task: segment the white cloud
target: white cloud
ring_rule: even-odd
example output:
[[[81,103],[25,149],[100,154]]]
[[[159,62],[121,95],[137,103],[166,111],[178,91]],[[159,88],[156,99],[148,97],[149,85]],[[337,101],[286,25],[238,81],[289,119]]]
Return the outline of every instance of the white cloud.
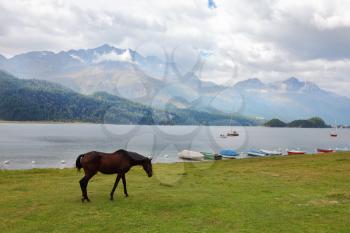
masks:
[[[249,1],[233,0],[215,0],[217,8],[209,9],[207,0],[184,0],[172,1],[152,0],[148,1],[130,0],[119,0],[115,1],[105,0],[94,1],[78,0],[14,0],[0,2],[0,21],[5,23],[0,24],[0,54],[11,56],[18,53],[35,50],[50,50],[55,51],[95,47],[107,43],[123,48],[131,48],[136,50],[144,45],[150,44],[157,45],[161,49],[155,50],[156,55],[164,58],[163,47],[169,55],[175,53],[176,61],[184,71],[191,68],[202,51],[212,55],[205,58],[205,64],[201,73],[201,78],[221,83],[230,83],[256,76],[264,81],[272,81],[294,76],[319,83],[323,87],[341,92],[350,88],[349,72],[350,48],[350,0],[310,0],[306,1],[284,0],[253,0]],[[104,54],[97,59],[126,60],[130,59],[127,54]],[[148,55],[154,55],[150,51]]]
[[[341,16],[337,15],[327,16],[326,17],[316,14],[315,14],[313,19],[314,21],[315,26],[321,30],[326,30],[339,28],[343,28],[350,27],[350,16],[348,15]]]

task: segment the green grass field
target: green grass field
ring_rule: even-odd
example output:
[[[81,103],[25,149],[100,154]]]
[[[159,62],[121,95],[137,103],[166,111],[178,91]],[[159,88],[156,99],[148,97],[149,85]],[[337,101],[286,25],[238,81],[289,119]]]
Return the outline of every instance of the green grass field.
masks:
[[[124,198],[121,182],[116,192],[115,201],[110,201],[108,197],[116,176],[110,175],[98,175],[93,178],[88,187],[90,203],[81,203],[81,194],[78,182],[84,172],[79,173],[74,169],[37,169],[25,171],[0,171],[0,232],[269,232],[332,232],[350,232],[350,153],[338,153],[340,154],[293,156],[197,163],[154,164],[154,176],[148,179],[141,167],[135,167],[127,175],[129,198]]]

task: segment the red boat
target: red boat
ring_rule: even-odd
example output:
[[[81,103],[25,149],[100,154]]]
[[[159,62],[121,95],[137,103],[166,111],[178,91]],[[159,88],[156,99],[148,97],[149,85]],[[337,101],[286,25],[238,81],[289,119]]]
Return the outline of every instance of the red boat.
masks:
[[[287,151],[288,155],[301,155],[307,153],[304,151],[290,150],[291,151]]]
[[[317,152],[320,153],[329,153],[336,152],[334,150],[330,149],[317,149]]]

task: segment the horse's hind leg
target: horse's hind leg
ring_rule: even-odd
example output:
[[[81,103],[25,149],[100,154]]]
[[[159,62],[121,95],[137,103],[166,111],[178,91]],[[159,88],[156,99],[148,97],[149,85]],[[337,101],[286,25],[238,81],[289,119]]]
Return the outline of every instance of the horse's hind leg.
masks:
[[[128,197],[127,189],[126,184],[125,172],[122,176],[122,180],[123,184],[125,197]]]
[[[81,188],[82,194],[82,202],[84,202],[85,198],[84,199],[85,195],[85,175],[79,182]]]
[[[87,176],[85,176],[79,181],[82,192],[82,202],[86,201],[84,200],[90,201],[87,195],[87,185],[88,181]]]
[[[110,200],[113,200],[114,193],[117,186],[120,180],[121,176],[121,175],[118,174],[115,181],[114,185],[110,194]]]

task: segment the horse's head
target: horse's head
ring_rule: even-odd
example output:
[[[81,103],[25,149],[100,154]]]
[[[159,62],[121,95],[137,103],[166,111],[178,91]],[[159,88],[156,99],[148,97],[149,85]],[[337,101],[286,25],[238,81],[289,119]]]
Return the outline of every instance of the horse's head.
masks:
[[[147,174],[149,176],[147,177],[152,177],[153,173],[152,168],[152,164],[151,162],[152,158],[148,158],[144,160],[142,164],[143,168]]]

